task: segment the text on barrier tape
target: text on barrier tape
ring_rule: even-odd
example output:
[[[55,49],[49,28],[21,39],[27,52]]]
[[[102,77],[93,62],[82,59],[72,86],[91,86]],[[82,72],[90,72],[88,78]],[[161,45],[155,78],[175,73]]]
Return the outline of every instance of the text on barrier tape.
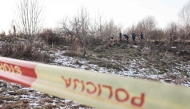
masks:
[[[74,100],[90,106],[102,109],[190,109],[190,88],[180,87],[182,86],[168,85],[156,82],[145,80],[137,79],[126,77],[122,77],[105,74],[92,72],[88,71],[75,69],[66,67],[62,67],[30,62],[13,59],[0,57],[0,78],[6,80],[20,84],[40,91],[46,93],[59,97]]]

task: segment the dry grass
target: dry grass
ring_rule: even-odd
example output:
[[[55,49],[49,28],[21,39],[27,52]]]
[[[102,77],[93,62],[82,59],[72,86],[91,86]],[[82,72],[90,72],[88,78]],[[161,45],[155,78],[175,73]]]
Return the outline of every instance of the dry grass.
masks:
[[[121,71],[123,67],[124,68],[122,65],[114,63],[108,61],[100,60],[91,60],[91,61],[87,63],[89,64],[94,64],[99,66],[100,67],[104,67],[108,69],[115,69],[119,71],[120,69]]]
[[[64,53],[62,54],[66,56],[77,57],[83,57],[83,54],[81,52],[77,52],[73,50],[69,50]]]
[[[98,44],[100,42],[98,41],[89,40],[93,42],[89,51],[93,52],[90,54],[96,54],[97,57],[92,57],[92,55],[87,55],[90,57],[84,57],[89,60],[89,64],[95,64],[100,67],[104,67],[110,69],[115,69],[119,71],[124,70],[128,70],[122,64],[129,65],[131,60],[135,59],[138,67],[145,68],[150,68],[151,65],[156,68],[160,71],[158,72],[151,71],[151,73],[159,73],[161,74],[166,73],[167,78],[166,82],[173,82],[177,84],[182,83],[189,81],[189,79],[182,79],[178,76],[171,73],[173,66],[175,66],[175,62],[186,61],[184,60],[189,59],[187,54],[181,54],[175,55],[174,51],[168,51],[164,49],[160,49],[155,47],[150,47],[156,45],[146,46],[142,46],[134,47],[134,45],[129,43],[121,44],[116,41],[102,43]],[[18,43],[9,44],[11,43],[4,43],[1,47],[0,54],[11,57],[22,58],[30,60],[34,60],[33,58],[38,61],[43,61],[48,62],[44,59],[49,59],[49,55],[45,56],[41,50],[44,47],[43,43],[30,43],[26,42]],[[16,100],[16,98],[13,98],[13,95],[25,95],[29,93],[25,91],[17,89],[19,88],[17,87],[11,88],[18,91],[8,93],[12,96],[0,96],[0,104],[3,104],[1,109],[18,108],[22,108],[26,109],[29,108],[29,102],[31,101],[25,100]],[[71,43],[67,40],[68,47],[66,47],[63,49],[68,51],[62,55],[74,56],[83,58],[85,55],[85,51],[77,39],[73,38]],[[41,96],[41,100],[39,102],[42,106],[42,108],[49,109],[67,105],[72,109],[77,109],[79,106],[72,106],[73,102],[63,103],[58,101],[57,105],[52,105],[52,98],[48,94],[36,95],[37,96]],[[53,35],[51,36],[52,32],[46,32],[45,37],[46,41],[50,44],[55,42],[57,45],[56,39]],[[5,92],[7,87],[5,83],[1,83],[0,86],[2,87],[0,92]],[[186,71],[182,69],[182,70],[179,69],[183,76],[189,77]],[[4,99],[8,101],[14,101],[14,106],[10,105],[10,103],[5,103]],[[126,63],[115,63],[110,60],[124,61]],[[142,63],[137,60],[142,58],[146,60],[146,62]],[[80,65],[84,65],[76,59],[75,65],[76,64]],[[134,73],[139,73],[138,68]],[[83,105],[79,105],[85,108],[89,108]],[[85,69],[90,70],[90,66]],[[137,66],[133,66],[134,69]],[[106,58],[108,60],[103,60]]]
[[[51,59],[48,53],[44,51],[42,51],[43,49],[43,45],[44,47],[43,43],[39,43],[39,44],[28,41],[23,42],[9,43],[4,43],[1,45],[0,54],[5,57],[9,57],[14,58],[27,60],[34,61],[42,62],[47,63],[51,61]]]
[[[81,47],[80,42],[79,44],[78,39],[74,38],[76,39],[73,39],[73,43],[70,44],[66,51],[63,55],[69,56],[80,57],[85,57],[86,53],[86,50],[85,49]]]
[[[187,74],[187,71],[184,67],[182,71],[178,69],[174,68],[177,64],[178,63],[185,62],[190,59],[189,54],[187,53],[180,53],[182,54],[176,53],[182,49],[172,49],[171,46],[166,46],[162,44],[158,46],[154,42],[149,44],[151,46],[143,45],[134,45],[129,43],[125,43],[117,44],[117,42],[111,42],[111,47],[109,43],[105,43],[96,47],[95,46],[95,50],[88,50],[90,51],[90,55],[85,59],[89,59],[89,64],[94,64],[99,66],[100,67],[111,68],[120,71],[129,69],[124,67],[128,66],[130,67],[131,61],[132,60],[136,60],[136,65],[137,66],[132,69],[136,69],[136,73],[142,72],[138,70],[139,68],[142,69],[142,68],[149,69],[149,73],[154,74],[161,74],[168,73],[170,70],[172,73],[173,69],[174,69],[180,72],[184,76],[189,77],[189,74]],[[110,60],[122,61],[126,63],[115,63]],[[146,60],[147,61],[140,62],[141,60],[142,59]]]
[[[73,63],[79,65],[80,66],[84,65],[83,64],[77,60]]]
[[[3,105],[2,105],[1,109],[31,109],[29,107],[28,100],[22,100],[24,101],[19,101],[14,104],[12,103],[6,103]]]
[[[14,93],[16,93],[16,95],[26,95],[27,93],[27,91],[25,90],[18,90]]]

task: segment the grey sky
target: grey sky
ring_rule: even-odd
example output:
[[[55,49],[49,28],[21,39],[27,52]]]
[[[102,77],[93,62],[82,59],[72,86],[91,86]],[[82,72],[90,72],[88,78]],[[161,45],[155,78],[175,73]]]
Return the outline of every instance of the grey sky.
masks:
[[[108,19],[112,19],[114,20],[116,24],[121,24],[124,28],[136,23],[143,18],[149,15],[153,16],[156,18],[159,27],[165,27],[168,23],[173,21],[178,22],[178,14],[180,10],[189,0],[45,0],[46,10],[45,14],[46,16],[46,20],[44,26],[49,28],[54,27],[58,24],[56,23],[65,16],[69,16],[70,17],[74,16],[77,12],[77,9],[80,9],[82,6],[87,8],[88,12],[90,13],[91,17],[95,17],[96,16],[98,12],[102,14],[105,19],[110,20]],[[13,0],[1,0],[0,3],[0,12],[1,16],[0,23],[0,32],[4,30],[7,31],[11,28],[11,23],[14,19],[14,8],[15,6]]]

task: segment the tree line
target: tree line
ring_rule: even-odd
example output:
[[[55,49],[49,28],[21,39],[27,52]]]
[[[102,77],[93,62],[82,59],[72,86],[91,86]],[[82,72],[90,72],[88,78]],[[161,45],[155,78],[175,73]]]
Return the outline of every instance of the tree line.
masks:
[[[95,18],[91,18],[87,8],[81,7],[83,8],[79,9],[75,16],[71,18],[65,17],[61,20],[60,20],[59,24],[55,30],[53,30],[56,34],[65,36],[78,38],[80,40],[85,40],[88,38],[98,38],[104,40],[106,40],[109,35],[113,35],[115,40],[119,38],[118,36],[121,31],[126,34],[131,35],[133,32],[137,34],[137,36],[140,36],[141,31],[142,32],[146,41],[155,40],[153,41],[167,40],[171,36],[173,41],[186,41],[190,39],[190,0],[188,3],[183,6],[179,13],[179,23],[177,22],[169,22],[166,27],[165,29],[157,27],[157,22],[154,16],[147,16],[136,24],[134,24],[125,29],[120,25],[115,24],[114,20],[106,20],[99,12],[98,14]],[[16,26],[16,30],[17,34],[21,33],[31,38],[36,34],[37,34],[42,31],[43,23],[44,19],[43,14],[44,8],[42,2],[39,2],[39,0],[19,0],[21,1],[17,3],[16,18],[16,22],[14,26]]]

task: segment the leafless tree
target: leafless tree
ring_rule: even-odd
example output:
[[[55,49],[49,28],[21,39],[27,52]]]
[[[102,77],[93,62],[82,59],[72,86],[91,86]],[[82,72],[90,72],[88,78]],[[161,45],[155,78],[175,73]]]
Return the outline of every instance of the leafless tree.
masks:
[[[75,36],[80,39],[84,37],[87,37],[89,34],[90,18],[86,8],[83,8],[83,7],[77,12],[76,16],[73,16],[75,17],[69,19],[68,17],[64,17],[64,18],[60,23],[60,31],[66,35],[68,35],[69,33],[69,35],[73,34],[73,36]]]
[[[78,38],[78,40],[81,46],[82,46],[84,50],[84,54],[85,56],[86,48],[87,48],[89,43],[86,43],[89,41],[91,32],[90,31],[90,17],[88,12],[86,8],[82,7],[77,13],[74,17],[69,19],[70,18],[65,17],[60,23],[61,26],[59,27],[60,29],[58,30],[62,31],[62,34],[63,32],[65,36],[68,36],[72,44],[72,40],[75,36],[75,38]]]
[[[154,35],[152,33],[152,31],[154,31],[157,27],[156,28],[157,24],[155,17],[151,16],[148,16],[146,17],[141,21],[138,23],[136,29],[139,30],[145,34],[147,36],[145,38],[148,40],[150,40],[150,37],[154,37],[150,35]]]
[[[146,29],[145,30],[145,25],[143,21],[142,21],[138,22],[138,23],[136,27],[137,31],[139,32],[143,32],[144,33]]]
[[[178,29],[178,24],[174,22],[171,22],[167,24],[167,28],[166,28],[168,32],[173,33],[177,33]]]
[[[102,15],[99,11],[97,15],[95,18],[93,23],[91,23],[91,27],[90,31],[93,32],[94,32],[95,35],[93,35],[97,38],[101,38],[101,39],[105,37],[103,36],[106,36],[103,31],[104,31],[105,26],[106,22],[105,17],[104,19],[103,13]]]
[[[154,32],[158,30],[157,28],[157,24],[156,19],[152,16],[148,16],[146,17],[137,23],[136,25],[134,24],[126,30],[129,35],[133,33],[134,33],[138,36],[140,36],[141,31],[144,35],[144,38],[147,40],[151,40],[149,39],[154,37],[154,34],[152,33],[156,33],[157,35],[157,32]]]
[[[43,14],[43,9],[44,7],[42,1],[38,0],[20,0],[18,1],[17,2],[16,19],[16,26],[20,31],[21,32],[28,36],[30,36],[30,38],[35,34],[39,32],[41,29],[43,22],[44,19]]]
[[[178,38],[179,38],[181,37],[178,37],[179,27],[180,27],[179,24],[178,24],[175,22],[171,22],[167,24],[166,29],[166,35],[169,37],[171,34],[172,39],[175,40]]]
[[[189,32],[190,28],[190,1],[185,5],[184,6],[179,13],[179,18],[182,23],[182,24],[184,31],[184,35],[185,39],[188,38],[190,38],[190,30]]]
[[[103,30],[105,25],[105,21],[100,13],[98,15],[98,19],[99,23],[98,24],[98,29],[99,35],[101,38],[105,35],[103,35]]]
[[[179,14],[180,21],[185,25],[189,25],[190,23],[190,1],[185,5],[184,6],[180,11]]]
[[[103,30],[103,35],[106,36],[111,36],[109,35],[114,36],[114,40],[115,38],[116,40],[119,33],[120,32],[122,27],[121,26],[117,26],[112,18],[111,20],[110,20],[106,22],[104,27]]]
[[[156,25],[157,23],[155,17],[151,16],[148,16],[142,20],[142,24],[144,29],[147,34],[155,29],[156,29]]]

